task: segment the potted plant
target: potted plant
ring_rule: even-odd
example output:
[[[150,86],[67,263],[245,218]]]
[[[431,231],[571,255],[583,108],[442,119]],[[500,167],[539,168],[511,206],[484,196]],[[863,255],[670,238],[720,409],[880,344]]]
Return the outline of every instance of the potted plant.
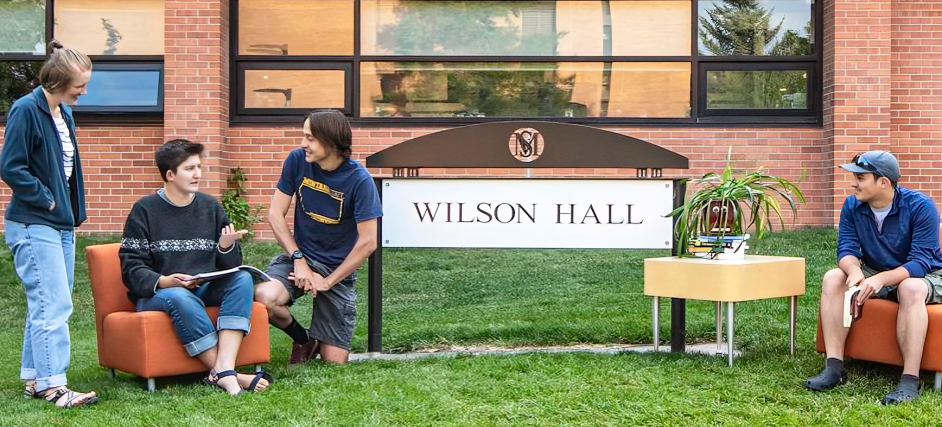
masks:
[[[740,177],[734,176],[730,158],[731,148],[723,174],[709,173],[700,178],[686,180],[695,186],[694,190],[685,200],[684,204],[669,213],[667,217],[676,217],[674,231],[679,255],[684,256],[690,253],[691,244],[705,236],[712,236],[713,253],[723,252],[724,242],[728,242],[727,236],[740,236],[741,242],[746,239],[745,233],[754,226],[756,238],[761,238],[767,232],[772,230],[772,215],[777,216],[784,230],[785,224],[781,214],[781,206],[776,196],[786,201],[796,217],[797,215],[796,201],[804,202],[803,195],[798,187],[786,179],[763,173],[763,168]]]

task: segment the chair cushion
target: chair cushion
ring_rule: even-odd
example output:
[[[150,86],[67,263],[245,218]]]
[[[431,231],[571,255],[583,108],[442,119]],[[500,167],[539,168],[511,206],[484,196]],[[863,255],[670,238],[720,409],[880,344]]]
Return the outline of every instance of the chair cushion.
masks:
[[[175,331],[169,316],[162,312],[115,312],[105,316],[99,340],[101,351],[99,355],[100,365],[148,378],[204,372],[209,370],[196,358],[188,355]],[[268,319],[264,305],[254,302],[250,321],[253,328],[243,341],[236,362],[237,366],[269,363],[270,349]],[[214,323],[218,315],[219,307],[208,307],[207,311]]]
[[[890,301],[878,299],[870,299],[864,305],[863,316],[852,324],[845,347],[845,356],[850,358],[902,366],[903,360],[896,338],[896,322],[899,304]],[[929,325],[920,369],[942,372],[942,305],[928,305],[927,309],[929,317]],[[819,352],[825,352],[823,335],[819,316],[816,347]]]

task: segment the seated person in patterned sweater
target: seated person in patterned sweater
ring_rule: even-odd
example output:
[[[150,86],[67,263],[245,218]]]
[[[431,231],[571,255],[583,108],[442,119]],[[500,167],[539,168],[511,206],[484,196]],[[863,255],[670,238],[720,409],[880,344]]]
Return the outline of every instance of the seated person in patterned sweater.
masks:
[[[201,174],[201,158],[204,148],[202,144],[180,139],[164,143],[156,152],[156,162],[165,186],[154,194],[142,198],[134,204],[127,219],[119,252],[123,280],[138,311],[163,311],[171,316],[176,331],[189,355],[200,359],[211,372],[204,382],[218,387],[234,395],[246,390],[261,391],[273,382],[272,376],[263,372],[253,375],[234,372],[235,360],[244,336],[250,329],[249,321],[254,289],[253,277],[246,271],[240,271],[203,282],[192,280],[188,276],[235,267],[242,264],[242,254],[238,241],[247,231],[234,229],[219,202],[211,196],[198,192]],[[219,306],[220,310],[216,325],[212,323],[205,310],[204,306]]]

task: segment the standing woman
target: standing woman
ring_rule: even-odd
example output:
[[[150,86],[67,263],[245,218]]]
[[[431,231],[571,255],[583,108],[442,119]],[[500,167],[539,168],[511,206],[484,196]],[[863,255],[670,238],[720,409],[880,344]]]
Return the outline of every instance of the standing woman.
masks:
[[[66,375],[70,358],[70,340],[67,322],[73,310],[72,299],[75,247],[74,229],[86,219],[82,173],[72,114],[67,104],[72,105],[84,94],[91,75],[92,63],[86,55],[53,41],[49,44],[52,52],[41,69],[39,79],[41,86],[16,101],[8,113],[0,162],[0,177],[12,190],[12,197],[5,213],[5,239],[13,254],[15,268],[25,290],[27,307],[20,376],[25,382],[25,395],[37,398],[42,398],[60,407],[78,407],[98,402],[96,392],[81,393],[68,389]]]

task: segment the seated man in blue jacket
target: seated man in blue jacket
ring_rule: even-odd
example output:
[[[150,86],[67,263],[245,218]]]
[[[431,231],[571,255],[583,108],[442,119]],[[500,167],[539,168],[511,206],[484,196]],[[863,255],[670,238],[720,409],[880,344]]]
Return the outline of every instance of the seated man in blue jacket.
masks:
[[[847,381],[843,366],[843,351],[849,328],[843,327],[843,295],[851,286],[860,285],[860,291],[854,304],[862,305],[870,297],[890,300],[898,303],[897,337],[904,361],[902,378],[897,388],[883,398],[882,404],[894,404],[918,399],[922,386],[919,373],[928,323],[926,304],[942,303],[942,256],[939,244],[939,215],[935,202],[922,193],[898,186],[900,171],[897,159],[888,151],[867,151],[841,167],[853,173],[855,195],[847,197],[840,214],[837,254],[838,267],[827,272],[823,277],[820,312],[827,357],[825,369],[818,375],[805,381],[806,388],[816,391],[828,390]]]

